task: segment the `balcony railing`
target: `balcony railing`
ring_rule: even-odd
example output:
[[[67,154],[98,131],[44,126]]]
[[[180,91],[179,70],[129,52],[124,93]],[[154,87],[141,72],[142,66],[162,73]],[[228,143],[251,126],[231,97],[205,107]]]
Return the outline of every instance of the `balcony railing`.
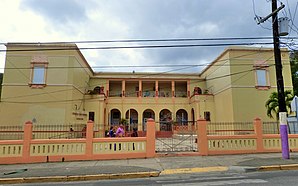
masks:
[[[182,91],[176,91],[175,94],[176,97],[187,97],[187,92],[185,91],[186,92]]]
[[[155,91],[144,91],[143,93],[143,97],[155,97]]]
[[[120,91],[110,91],[109,93],[109,97],[122,97],[122,92]]]

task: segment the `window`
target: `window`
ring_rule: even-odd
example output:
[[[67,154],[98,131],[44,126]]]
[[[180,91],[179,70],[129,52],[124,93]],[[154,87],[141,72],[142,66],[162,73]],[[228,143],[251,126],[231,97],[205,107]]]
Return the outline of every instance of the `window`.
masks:
[[[88,119],[94,122],[94,118],[95,114],[94,112],[89,112],[89,118]]]
[[[211,121],[210,114],[210,112],[206,111],[208,112],[204,112],[204,117],[206,121]]]
[[[45,66],[41,66],[37,65],[39,66],[35,65],[37,66],[33,66],[32,84],[45,84]]]
[[[46,71],[48,64],[47,57],[45,56],[33,56],[31,62],[31,69],[32,67],[31,75],[31,79],[30,86],[34,88],[40,88],[45,86],[46,84],[46,79],[47,69]]]
[[[267,71],[263,69],[258,69],[260,70],[256,70],[257,80],[257,86],[267,86],[267,75],[266,77]]]
[[[268,66],[269,68],[268,64],[264,63],[261,63],[254,65],[255,71],[255,81],[256,85],[255,86],[257,89],[266,90],[270,88],[269,79]]]

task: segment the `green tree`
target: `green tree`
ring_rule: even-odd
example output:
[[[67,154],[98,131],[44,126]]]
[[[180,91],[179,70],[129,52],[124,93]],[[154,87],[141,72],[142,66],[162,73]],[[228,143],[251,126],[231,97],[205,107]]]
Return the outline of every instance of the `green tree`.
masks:
[[[291,52],[290,57],[290,61],[291,69],[292,79],[293,87],[294,95],[297,95],[298,97],[298,51],[293,51],[295,52]]]
[[[279,113],[278,98],[278,93],[276,92],[272,92],[269,98],[266,102],[265,106],[267,110],[267,116],[270,118],[274,118],[273,114],[272,116],[273,113],[278,121],[279,117]],[[290,113],[291,107],[291,101],[292,101],[294,96],[293,95],[291,90],[285,90],[285,98],[286,106],[288,114]]]

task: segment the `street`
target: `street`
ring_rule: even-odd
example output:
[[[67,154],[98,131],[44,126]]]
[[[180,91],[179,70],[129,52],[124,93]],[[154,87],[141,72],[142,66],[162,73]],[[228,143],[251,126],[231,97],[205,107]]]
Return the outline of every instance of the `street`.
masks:
[[[38,185],[45,186],[61,185],[66,186],[103,186],[105,185],[114,186],[149,185],[153,185],[160,186],[164,185],[171,186],[180,186],[178,185],[192,186],[196,185],[201,186],[234,185],[244,185],[276,186],[283,185],[292,186],[297,185],[298,180],[297,176],[298,172],[296,169],[295,171],[285,171],[263,172],[242,173],[240,172],[220,172],[193,174],[182,174],[162,175],[158,177],[139,179],[128,179],[106,180],[76,182],[42,183],[18,184],[11,184],[14,186],[34,186]]]

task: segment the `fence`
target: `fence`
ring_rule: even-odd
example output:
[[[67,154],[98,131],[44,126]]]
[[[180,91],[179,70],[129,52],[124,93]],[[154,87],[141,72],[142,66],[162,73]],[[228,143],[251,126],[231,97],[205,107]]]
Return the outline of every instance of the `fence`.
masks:
[[[263,134],[277,134],[281,133],[279,131],[279,123],[277,122],[263,122]]]
[[[251,124],[247,123],[243,123],[238,126],[242,127],[234,127],[238,125],[237,123],[231,123],[227,126],[221,125],[217,125],[209,124],[204,120],[199,120],[198,123],[198,143],[197,143],[200,155],[234,154],[256,153],[273,152],[281,152],[281,142],[280,135],[276,134],[276,130],[269,129],[268,125],[275,126],[274,123],[264,123],[258,118]],[[298,134],[289,134],[289,144],[291,152],[298,151]],[[268,127],[264,131],[263,126]],[[248,133],[243,134],[243,131],[248,132]],[[267,134],[272,133],[274,134]]]
[[[86,124],[64,124],[56,125],[58,124],[52,125],[34,124],[33,127],[33,134],[32,138],[35,139],[66,139],[85,138],[86,136]]]
[[[60,161],[85,160],[118,159],[154,157],[155,153],[156,134],[164,131],[155,131],[155,123],[153,119],[147,120],[147,130],[141,134],[146,136],[135,138],[131,137],[117,138],[100,138],[96,137],[105,134],[101,132],[100,126],[97,126],[91,121],[83,125],[73,126],[72,130],[56,127],[57,134],[75,133],[66,139],[37,139],[43,130],[37,126],[35,128],[31,122],[27,122],[22,128],[7,127],[1,128],[4,132],[19,131],[15,134],[19,134],[22,139],[14,140],[0,140],[0,164],[25,163]],[[273,123],[266,123],[257,118],[252,122],[218,123],[209,123],[204,120],[197,120],[197,127],[189,125],[171,128],[172,135],[176,131],[190,131],[197,134],[197,147],[199,155],[234,154],[254,153],[277,152],[281,152],[281,144],[280,135],[276,134],[279,128]],[[298,151],[298,134],[289,134],[289,143],[291,152]],[[289,131],[296,131],[295,124],[290,124]],[[76,131],[81,132],[78,135]],[[84,130],[80,129],[85,126]]]
[[[24,134],[23,126],[17,125],[19,126],[0,126],[0,140],[16,140],[23,139],[23,132]]]
[[[33,127],[32,122],[28,122],[24,125],[23,140],[4,140],[0,141],[0,164],[27,163],[60,161],[83,160],[121,159],[134,158],[140,158],[155,157],[155,125],[154,121],[149,119],[147,122],[147,126],[146,137],[141,137],[135,138],[131,137],[117,138],[94,138],[94,123],[91,121],[86,124],[86,136],[74,139],[33,139]]]
[[[207,134],[210,135],[240,135],[253,134],[254,132],[253,122],[220,122],[214,123],[210,122],[207,126]]]

